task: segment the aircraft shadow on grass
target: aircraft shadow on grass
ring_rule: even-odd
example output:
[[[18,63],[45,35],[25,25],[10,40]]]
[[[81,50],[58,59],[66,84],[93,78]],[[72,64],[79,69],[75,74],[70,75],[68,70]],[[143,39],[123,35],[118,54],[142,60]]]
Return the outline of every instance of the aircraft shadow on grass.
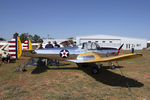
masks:
[[[104,84],[106,84],[112,86],[117,86],[129,88],[127,87],[142,87],[145,85],[142,83],[137,81],[137,80],[124,76],[120,75],[122,73],[118,74],[111,71],[107,70],[107,67],[106,69],[102,69],[99,74],[91,74],[91,72],[86,70],[87,69],[83,70],[83,71],[98,81]]]
[[[98,74],[92,74],[91,72],[91,68],[87,67],[89,68],[82,68],[81,70],[83,71],[98,81],[104,84],[106,84],[112,86],[118,86],[127,88],[130,87],[142,87],[145,85],[142,83],[137,81],[137,80],[124,76],[121,75],[108,70],[106,69],[109,69],[109,66],[104,66],[106,67],[102,68]],[[62,70],[60,69],[65,70],[78,70],[78,68],[77,67],[73,67],[59,68],[60,67],[56,68],[51,68],[44,66],[38,66],[30,73],[34,74],[38,74],[44,72],[48,70]],[[117,68],[123,68],[122,66],[118,66]]]

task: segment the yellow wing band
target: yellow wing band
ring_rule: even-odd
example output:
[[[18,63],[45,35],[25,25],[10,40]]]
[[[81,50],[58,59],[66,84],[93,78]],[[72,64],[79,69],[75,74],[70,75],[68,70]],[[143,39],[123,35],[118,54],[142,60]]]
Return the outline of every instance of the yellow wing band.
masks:
[[[82,62],[79,63],[90,63],[103,62],[116,61],[126,60],[129,59],[140,57],[142,56],[142,54],[138,54],[134,53],[135,54],[126,54],[117,56],[109,57],[102,57],[104,58],[100,57],[96,57],[100,55],[93,54],[93,55],[95,58],[95,59]]]

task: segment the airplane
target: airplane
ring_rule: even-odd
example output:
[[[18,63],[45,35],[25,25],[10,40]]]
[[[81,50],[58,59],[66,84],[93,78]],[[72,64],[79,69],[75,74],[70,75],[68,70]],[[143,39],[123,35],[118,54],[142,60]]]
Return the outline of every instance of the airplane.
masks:
[[[13,37],[9,43],[9,55],[14,59],[19,59],[21,57],[22,53],[22,46],[20,38],[17,36],[18,37]]]
[[[100,47],[97,43],[93,42],[89,44],[85,42],[86,43],[81,44],[83,45],[79,47],[80,46],[67,47],[53,48],[37,49],[34,50],[35,56],[40,57],[50,58],[55,59],[64,60],[69,59],[73,59],[78,58],[76,57],[80,54],[83,54],[92,52],[93,53],[97,53],[101,55],[102,56],[118,55],[118,52],[119,54],[121,47],[122,49],[123,43],[118,50],[117,48]]]
[[[22,49],[22,45],[19,37],[14,37],[9,43],[9,45],[3,47],[2,50],[7,47],[8,48],[7,51],[11,57],[11,58],[15,59],[19,59],[20,58],[22,54],[22,50],[23,50],[25,50],[25,48],[24,47],[27,47],[26,50],[30,51],[31,51],[32,54],[23,55],[28,57],[39,58],[52,59],[63,60],[73,62],[77,64],[79,68],[83,68],[86,66],[92,67],[92,73],[96,73],[99,72],[99,68],[103,67],[101,63],[107,62],[111,64],[111,67],[112,69],[116,67],[115,66],[112,62],[114,61],[116,62],[122,60],[123,60],[140,57],[143,55],[141,54],[134,53],[119,55],[120,51],[123,46],[123,43],[119,48],[101,47],[96,43],[94,42],[88,43],[86,42],[84,43],[80,46],[67,47],[53,48],[36,49],[34,50],[32,49],[32,45],[30,39],[27,43],[25,40],[25,46],[23,46],[23,49]]]
[[[19,59],[21,57],[22,51],[28,51],[33,50],[31,42],[31,40],[26,40],[23,45],[23,49],[22,46],[22,44],[19,37],[15,37],[11,39],[12,40],[8,42],[10,43],[7,43],[0,48],[0,54],[1,56],[3,52],[5,52],[10,55],[12,59]]]
[[[59,61],[63,60],[76,63],[77,64],[79,68],[92,67],[92,73],[96,74],[96,72],[97,74],[102,67],[102,63],[107,62],[109,63],[111,68],[114,69],[115,67],[115,65],[111,62],[117,62],[123,60],[135,58],[140,57],[143,55],[141,54],[134,53],[119,55],[120,51],[123,46],[123,43],[119,48],[101,47],[96,43],[94,42],[88,43],[86,42],[82,44],[82,46],[65,47],[55,48],[50,48],[38,49],[32,50],[32,54],[31,55],[27,55],[25,56],[36,58],[54,59],[61,60]]]
[[[2,55],[3,52],[5,52],[11,56],[9,57],[13,60],[18,59],[21,57],[22,51],[22,47],[21,42],[19,37],[15,37],[10,40],[12,41],[8,41],[10,42],[4,45],[0,48],[0,54]]]
[[[9,44],[7,43],[1,47],[0,50],[0,54],[1,56],[3,52],[7,52],[8,53]]]

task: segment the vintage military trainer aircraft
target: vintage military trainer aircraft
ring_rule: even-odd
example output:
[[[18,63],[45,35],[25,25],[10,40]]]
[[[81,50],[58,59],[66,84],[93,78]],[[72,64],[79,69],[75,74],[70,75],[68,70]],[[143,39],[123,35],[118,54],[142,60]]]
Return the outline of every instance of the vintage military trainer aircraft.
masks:
[[[8,42],[10,43],[7,43],[0,48],[0,54],[4,53],[5,52],[10,55],[10,58],[13,59],[17,59],[21,57],[22,51],[22,47],[21,42],[19,37],[15,37],[11,39],[12,40]]]
[[[87,43],[86,42],[82,44],[83,45],[79,47],[79,46],[68,47],[54,48],[37,49],[31,52],[34,54],[30,55],[26,55],[28,56],[36,58],[42,58],[51,59],[64,60],[76,63],[79,67],[83,67],[87,66],[92,67],[92,71],[93,73],[97,73],[102,66],[101,62],[102,63],[105,62],[109,62],[112,69],[116,67],[115,66],[112,62],[114,61],[116,62],[122,60],[134,58],[141,57],[142,55],[143,54],[139,54],[135,53],[119,55],[120,50],[123,46],[123,43],[119,48],[101,47],[96,43],[95,42]]]
[[[23,50],[28,50],[32,52],[32,54],[23,55],[26,56],[36,58],[52,59],[63,60],[64,60],[76,63],[79,67],[83,67],[84,68],[86,66],[92,67],[92,71],[93,73],[97,73],[99,69],[99,66],[101,69],[102,65],[101,63],[106,62],[110,63],[112,68],[114,68],[115,67],[113,63],[111,62],[115,61],[115,62],[117,61],[134,58],[141,57],[142,55],[143,54],[139,54],[135,53],[119,55],[120,50],[123,46],[123,43],[119,48],[115,48],[101,47],[96,43],[95,42],[89,43],[84,43],[80,46],[66,47],[57,48],[41,49],[32,50],[32,46],[31,41],[25,41],[24,45],[23,46]],[[17,59],[21,57],[22,53],[22,47],[21,42],[19,37],[16,37],[12,39],[7,47],[8,48],[7,51],[12,58]],[[6,48],[5,46],[4,48]]]

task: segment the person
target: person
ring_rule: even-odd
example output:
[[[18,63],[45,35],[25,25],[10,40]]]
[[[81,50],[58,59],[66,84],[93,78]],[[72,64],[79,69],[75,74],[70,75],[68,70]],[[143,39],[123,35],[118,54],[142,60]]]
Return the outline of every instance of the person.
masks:
[[[46,48],[54,48],[54,47],[49,40],[48,43],[45,47]],[[49,60],[49,64],[52,65],[53,61],[54,60]]]
[[[132,44],[131,48],[131,52],[134,53],[134,44]]]
[[[9,64],[10,59],[10,55],[4,51],[2,54],[2,59],[3,65],[6,60]]]
[[[74,41],[73,46],[76,46],[76,42],[75,43]]]
[[[59,48],[60,47],[59,43],[58,45],[56,41],[52,42],[54,43],[54,48]]]
[[[37,49],[43,49],[43,44],[42,46],[43,42],[44,41],[41,41],[38,46]]]
[[[48,44],[44,47],[47,48],[54,48],[50,41],[48,41]]]
[[[92,42],[90,41],[88,41],[87,45],[89,50],[90,48],[91,50],[91,46]]]
[[[59,43],[58,45],[56,41],[52,42],[54,43],[54,48],[59,48],[60,47]],[[59,66],[59,60],[55,59],[54,61],[54,65],[57,66]]]

